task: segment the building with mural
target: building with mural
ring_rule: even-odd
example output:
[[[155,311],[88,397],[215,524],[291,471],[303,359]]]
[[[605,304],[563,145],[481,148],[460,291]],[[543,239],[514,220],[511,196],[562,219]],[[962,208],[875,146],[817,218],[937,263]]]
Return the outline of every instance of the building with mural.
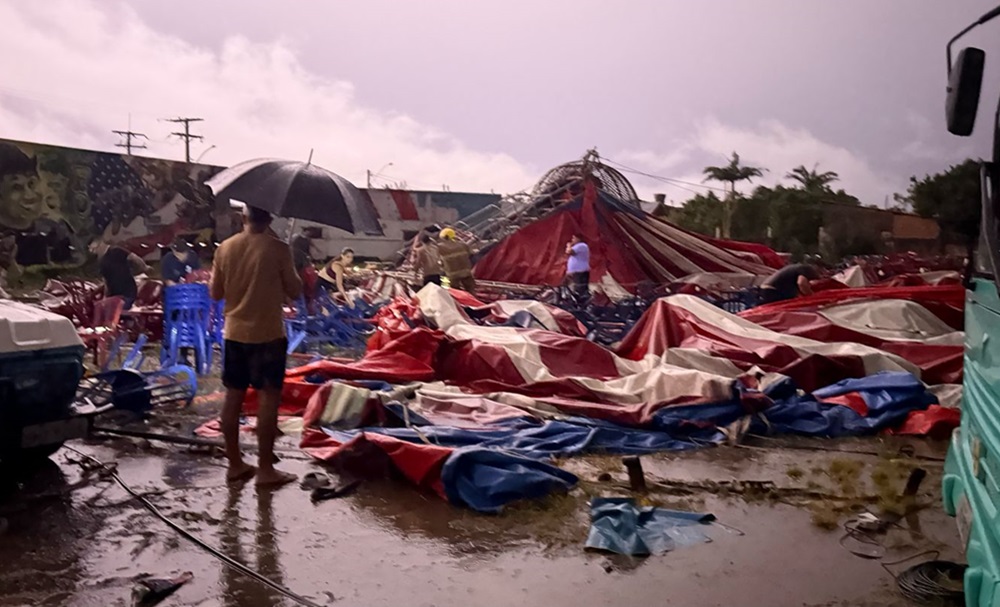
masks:
[[[89,244],[98,239],[121,244],[144,256],[159,255],[158,245],[169,244],[176,235],[187,234],[209,240],[216,231],[216,210],[211,192],[203,183],[222,168],[145,157],[114,154],[0,139],[0,233],[5,243],[16,243],[16,261],[23,266],[49,265],[76,266],[85,262]]]
[[[240,228],[230,208],[219,208],[204,182],[218,172],[222,167],[0,139],[0,259],[15,259],[20,266],[78,266],[85,262],[89,245],[97,239],[118,244],[152,260],[158,258],[162,249],[180,235],[209,247]],[[500,195],[375,189],[365,192],[377,207],[385,235],[380,237],[355,236],[342,231],[313,224],[306,226],[316,237],[317,250],[331,256],[347,245],[364,257],[389,258],[420,230],[431,224],[450,224],[500,201]]]

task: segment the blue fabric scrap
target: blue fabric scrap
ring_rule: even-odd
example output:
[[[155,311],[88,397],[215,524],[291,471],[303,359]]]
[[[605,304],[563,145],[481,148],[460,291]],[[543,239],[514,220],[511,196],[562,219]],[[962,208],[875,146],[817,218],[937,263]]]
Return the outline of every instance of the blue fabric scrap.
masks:
[[[646,556],[666,553],[677,548],[712,541],[704,532],[705,526],[716,519],[712,514],[678,511],[655,507],[638,507],[633,498],[594,498],[591,503],[591,525],[585,548],[636,556]]]
[[[763,413],[766,420],[755,418],[750,430],[755,433],[792,434],[820,437],[837,437],[867,435],[902,423],[911,411],[924,409],[938,401],[914,375],[904,372],[882,372],[865,377],[845,380],[803,396],[791,395],[777,401]],[[824,403],[820,400],[844,395],[855,392],[862,397],[868,407],[867,415],[862,416],[847,406]]]

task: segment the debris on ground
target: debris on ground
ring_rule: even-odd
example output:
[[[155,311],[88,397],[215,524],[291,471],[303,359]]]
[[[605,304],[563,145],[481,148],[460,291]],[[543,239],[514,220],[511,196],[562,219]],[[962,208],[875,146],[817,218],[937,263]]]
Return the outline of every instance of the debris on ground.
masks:
[[[648,506],[639,506],[633,498],[596,498],[591,501],[591,525],[586,544],[588,549],[605,551],[634,556],[645,556],[662,554],[687,545],[711,541],[703,529],[716,518],[711,514],[677,511]]]
[[[194,578],[193,573],[186,572],[172,578],[157,578],[142,576],[136,581],[132,591],[132,607],[151,607],[160,603]]]

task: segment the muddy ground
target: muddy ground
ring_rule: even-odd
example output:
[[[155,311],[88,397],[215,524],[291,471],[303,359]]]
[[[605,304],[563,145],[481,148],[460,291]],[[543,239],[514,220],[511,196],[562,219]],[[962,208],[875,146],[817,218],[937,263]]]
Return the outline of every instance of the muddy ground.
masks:
[[[75,442],[71,446],[117,466],[121,478],[145,495],[165,514],[221,551],[319,604],[497,607],[531,605],[825,606],[906,605],[881,563],[938,549],[944,558],[960,560],[956,527],[940,508],[940,477],[945,444],[877,439],[842,441],[758,441],[747,447],[723,447],[643,458],[650,492],[640,498],[646,503],[713,513],[726,525],[707,528],[712,541],[643,560],[584,552],[591,495],[631,495],[619,457],[590,457],[559,462],[585,479],[572,493],[513,508],[498,517],[475,514],[393,480],[366,482],[351,496],[314,504],[296,484],[273,491],[225,484],[223,462],[215,453],[156,442],[117,438]],[[109,478],[79,465],[81,457],[65,449],[34,474],[6,484],[0,507],[0,533],[0,606],[34,605],[86,607],[129,605],[134,578],[145,573],[164,577],[191,570],[195,578],[161,605],[246,607],[296,604],[224,565],[155,519]],[[912,513],[870,544],[844,537],[842,523],[864,508]],[[897,498],[912,467],[929,471],[914,503]],[[281,466],[302,476],[319,467],[291,449]],[[194,411],[162,427],[184,435],[205,412]],[[848,549],[879,557],[859,558]]]

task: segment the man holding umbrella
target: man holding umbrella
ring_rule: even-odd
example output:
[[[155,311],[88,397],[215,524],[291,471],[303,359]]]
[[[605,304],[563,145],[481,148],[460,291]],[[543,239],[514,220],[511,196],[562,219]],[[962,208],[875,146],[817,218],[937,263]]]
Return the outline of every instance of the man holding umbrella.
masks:
[[[258,208],[246,206],[244,218],[244,231],[224,241],[216,252],[211,283],[211,296],[217,300],[225,300],[224,357],[223,382],[227,390],[221,419],[229,465],[227,481],[243,480],[255,475],[257,485],[280,485],[293,481],[296,476],[274,468],[273,447],[277,432],[277,416],[285,373],[287,345],[282,308],[286,297],[296,299],[302,294],[302,283],[295,269],[290,248],[270,231],[271,214]],[[259,399],[257,434],[259,443],[258,468],[244,462],[239,446],[239,421],[247,390],[251,386],[258,391]]]
[[[217,204],[246,204],[244,231],[224,242],[216,253],[212,284],[212,298],[225,300],[225,366],[222,378],[228,390],[222,420],[230,466],[227,477],[232,480],[249,478],[256,470],[242,460],[238,442],[239,419],[244,396],[249,385],[258,388],[260,394],[257,431],[260,447],[257,480],[258,485],[281,484],[293,480],[294,476],[273,468],[273,445],[276,433],[277,410],[281,396],[287,347],[282,311],[285,298],[297,299],[302,291],[302,283],[295,269],[290,247],[278,239],[270,229],[272,215],[315,222],[356,233],[383,234],[376,210],[370,199],[345,178],[312,164],[312,152],[308,162],[261,158],[244,162],[222,171],[206,182],[215,195]]]

